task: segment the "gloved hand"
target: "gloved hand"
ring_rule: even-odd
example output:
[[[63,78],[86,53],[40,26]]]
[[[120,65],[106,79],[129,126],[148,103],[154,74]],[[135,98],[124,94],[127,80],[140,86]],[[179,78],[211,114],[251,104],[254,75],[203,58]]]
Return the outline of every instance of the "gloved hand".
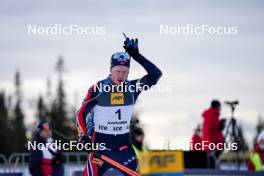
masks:
[[[58,152],[54,152],[53,155],[55,156],[52,161],[53,161],[53,164],[58,165],[64,164],[63,163],[63,155],[61,151],[56,151]]]
[[[139,54],[138,43],[138,39],[133,40],[135,39],[133,39],[131,40],[127,37],[125,41],[124,42],[124,46],[123,46],[125,50],[129,55],[135,59],[135,58],[141,54]]]
[[[92,139],[89,137],[85,135],[81,136],[80,140],[78,141],[84,145],[88,143],[92,143]]]

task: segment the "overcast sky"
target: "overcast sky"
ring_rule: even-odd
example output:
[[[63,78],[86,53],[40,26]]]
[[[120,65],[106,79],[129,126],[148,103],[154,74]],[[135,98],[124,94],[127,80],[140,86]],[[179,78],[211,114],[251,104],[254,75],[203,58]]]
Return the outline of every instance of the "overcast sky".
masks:
[[[251,144],[258,115],[264,114],[264,84],[263,80],[264,66],[263,52],[264,40],[264,13],[262,1],[219,1],[218,3],[209,1],[155,1],[98,1],[94,2],[80,1],[33,1],[9,0],[0,2],[0,90],[5,90],[8,95],[14,91],[13,84],[14,71],[18,68],[21,72],[23,82],[24,100],[35,98],[40,94],[44,94],[46,90],[46,78],[50,77],[55,83],[54,65],[59,55],[63,55],[67,69],[65,76],[67,97],[70,102],[80,104],[89,86],[99,80],[106,78],[109,72],[109,59],[114,52],[122,51],[123,31],[129,36],[139,38],[140,52],[162,69],[163,76],[158,84],[172,87],[172,93],[142,93],[136,108],[140,111],[140,118],[146,131],[148,144],[153,148],[159,148],[164,146],[166,142],[170,141],[171,145],[181,144],[188,145],[195,126],[202,121],[201,113],[206,109],[213,98],[217,98],[222,101],[238,99],[240,102],[236,114],[240,123],[244,128],[247,139]],[[106,34],[88,35],[28,35],[27,30],[28,25],[34,25],[47,27],[55,24],[98,27],[103,26]],[[208,35],[160,34],[160,25],[167,25],[171,27],[186,26],[186,24],[237,27],[238,35]],[[129,79],[142,77],[146,73],[139,65],[132,61]],[[32,123],[34,109],[27,108],[26,124]],[[223,118],[229,116],[229,108],[223,104],[222,114]],[[73,99],[76,94],[77,100]],[[54,89],[56,85],[52,85]]]

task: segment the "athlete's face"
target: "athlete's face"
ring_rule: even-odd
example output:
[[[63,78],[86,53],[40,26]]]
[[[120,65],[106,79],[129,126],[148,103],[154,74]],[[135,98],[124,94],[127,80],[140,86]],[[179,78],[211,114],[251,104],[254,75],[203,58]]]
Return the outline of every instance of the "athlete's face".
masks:
[[[118,85],[122,84],[123,81],[124,83],[127,79],[129,72],[129,68],[125,66],[116,66],[112,68],[111,69],[112,79],[112,83]]]
[[[135,137],[135,140],[138,142],[143,143],[144,139],[144,134],[140,135],[139,135]]]
[[[50,129],[44,129],[40,132],[40,136],[45,139],[50,138],[52,135],[52,133]]]

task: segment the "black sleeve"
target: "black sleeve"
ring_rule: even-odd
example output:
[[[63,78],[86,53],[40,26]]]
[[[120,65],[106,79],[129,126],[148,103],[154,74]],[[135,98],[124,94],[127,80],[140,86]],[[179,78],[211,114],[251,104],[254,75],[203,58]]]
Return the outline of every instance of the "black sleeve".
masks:
[[[41,173],[41,169],[40,166],[41,168],[42,152],[39,150],[33,150],[30,152],[29,165],[29,171],[32,176],[43,176],[42,171]]]
[[[142,55],[141,54],[137,57],[133,59],[140,64],[146,70],[147,74],[141,78],[140,79],[132,80],[131,83],[133,85],[139,84],[140,86],[144,86],[144,89],[142,90],[146,90],[152,86],[156,84],[162,75],[162,73],[160,69],[147,59]],[[136,91],[135,94],[135,99],[137,99],[138,95],[142,92],[140,91]],[[146,85],[148,86],[145,86]]]

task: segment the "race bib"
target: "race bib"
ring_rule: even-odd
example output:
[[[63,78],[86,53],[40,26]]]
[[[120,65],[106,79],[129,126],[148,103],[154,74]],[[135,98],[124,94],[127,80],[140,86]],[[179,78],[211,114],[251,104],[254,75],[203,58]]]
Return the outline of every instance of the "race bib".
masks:
[[[111,106],[107,107],[96,105],[94,108],[94,128],[96,132],[98,132],[108,134],[121,134],[128,133],[129,131],[130,122],[132,115],[133,105],[121,106]]]

